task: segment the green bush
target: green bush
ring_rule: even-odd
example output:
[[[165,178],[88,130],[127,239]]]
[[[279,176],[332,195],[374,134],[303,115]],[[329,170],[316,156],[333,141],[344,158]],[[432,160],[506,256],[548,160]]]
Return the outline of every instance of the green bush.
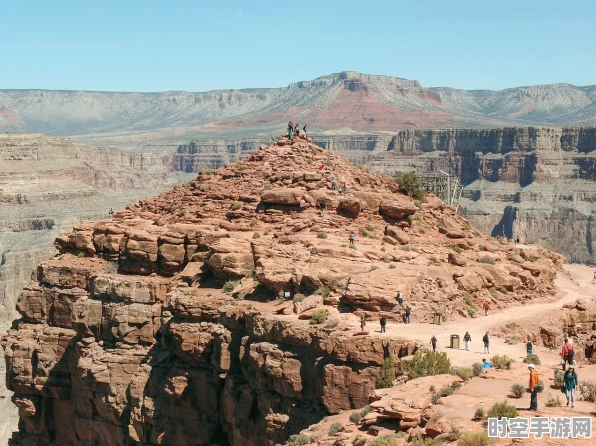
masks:
[[[426,376],[431,376],[449,373],[451,366],[450,360],[445,352],[436,352],[429,350],[423,351],[418,349],[408,367],[408,374],[410,379]]]
[[[356,423],[360,421],[362,417],[359,412],[354,412],[350,415],[349,419],[351,422]]]
[[[367,441],[365,438],[359,436],[355,438],[352,443],[352,446],[365,446]]]
[[[462,248],[456,245],[450,245],[449,248],[458,253],[460,253],[464,250]]]
[[[331,289],[328,287],[323,285],[316,290],[314,294],[319,295],[325,299],[327,299],[329,296],[331,292]]]
[[[395,434],[389,434],[391,435],[386,435],[376,439],[370,442],[367,446],[398,446],[402,443],[400,443],[398,441],[399,436]]]
[[[488,418],[496,418],[501,419],[502,417],[513,418],[517,417],[518,415],[517,409],[513,406],[508,404],[506,400],[502,402],[498,402],[494,404],[488,412],[487,415]]]
[[[536,354],[532,354],[523,359],[523,363],[538,365],[542,364],[539,358]]]
[[[564,382],[564,372],[560,370],[555,370],[554,373],[554,380],[553,387],[556,388],[561,388]]]
[[[368,224],[367,226],[366,224],[366,230],[370,232],[373,232],[374,231],[374,227],[372,225]]]
[[[437,444],[436,443],[432,438],[428,437],[417,436],[412,439],[411,445],[414,446],[434,446]]]
[[[457,442],[457,446],[485,446],[489,445],[492,441],[488,436],[487,431],[483,430],[479,431],[471,431],[465,432]]]
[[[429,389],[429,390],[431,393],[435,393],[436,391],[436,387],[433,385],[431,385]]]
[[[329,427],[328,432],[329,436],[333,436],[335,435],[343,429],[343,424],[339,423],[334,423]]]
[[[450,387],[454,389],[455,390],[459,389],[464,384],[460,381],[455,381],[451,383]]]
[[[286,446],[302,446],[307,444],[310,442],[310,438],[308,436],[301,434],[297,434],[289,437],[289,439],[286,443]]]
[[[484,408],[480,407],[481,408],[477,408],[474,414],[473,420],[477,421],[481,421],[485,419],[486,418],[486,414]]]
[[[239,202],[237,201],[233,203],[230,208],[233,211],[239,210],[241,209],[243,205]]]
[[[433,393],[431,397],[431,403],[433,404],[437,404],[439,401],[441,397],[439,394],[435,393]]]
[[[360,413],[361,417],[363,418],[367,415],[372,411],[372,407],[370,405],[366,405],[362,410]]]
[[[223,291],[227,293],[231,293],[234,289],[235,288],[240,284],[240,280],[228,280],[223,286]]]
[[[490,361],[495,368],[500,369],[504,369],[509,370],[511,366],[511,359],[509,358],[505,355],[494,355],[490,360]]]
[[[367,237],[368,235],[368,231],[364,228],[359,228],[359,234],[363,237]]]
[[[397,180],[400,190],[406,192],[407,195],[416,200],[422,200],[425,198],[426,192],[421,183],[418,177],[415,173],[411,172],[407,172],[398,178]]]
[[[318,232],[317,237],[317,238],[322,239],[326,239],[328,236],[329,235],[325,232]]]
[[[511,387],[511,395],[516,398],[520,398],[526,393],[526,389],[523,385],[519,384],[513,384]]]
[[[306,297],[302,294],[298,293],[294,295],[293,301],[296,302],[302,302],[305,298]]]
[[[253,227],[257,225],[258,224],[258,220],[257,219],[253,217],[250,222],[250,226]]]
[[[579,390],[581,394],[582,400],[587,401],[596,402],[596,382],[589,380],[579,381]]]
[[[481,375],[482,373],[483,368],[481,363],[474,363],[472,366],[473,371],[473,375],[476,377]]]
[[[440,397],[446,397],[452,395],[455,391],[452,387],[448,386],[449,387],[442,388],[439,393]]]
[[[479,259],[479,262],[493,265],[496,263],[494,258],[490,256],[486,255]]]
[[[555,399],[551,394],[549,394],[546,403],[545,401],[545,406],[548,407],[561,407],[562,405],[560,398],[557,395]]]
[[[456,372],[457,376],[464,380],[472,379],[473,375],[473,369],[470,367],[458,367]]]
[[[259,239],[261,235],[260,234],[259,232],[255,232],[253,235],[253,239]]]
[[[395,360],[393,356],[389,356],[385,358],[380,368],[379,373],[376,378],[376,389],[388,388],[392,386],[392,384],[396,377],[396,373],[397,369]]]
[[[462,292],[462,297],[467,305],[471,307],[474,307],[473,300],[472,302],[472,297],[469,293],[465,292],[463,294]]]
[[[317,310],[310,319],[309,322],[312,325],[321,324],[327,320],[328,315],[326,310],[324,309],[320,309],[322,310]]]

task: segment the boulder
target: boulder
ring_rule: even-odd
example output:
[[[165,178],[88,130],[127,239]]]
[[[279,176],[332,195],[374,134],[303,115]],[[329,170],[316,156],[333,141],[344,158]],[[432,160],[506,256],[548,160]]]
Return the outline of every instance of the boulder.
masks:
[[[454,265],[463,267],[467,265],[467,261],[466,261],[465,257],[459,254],[450,252],[448,255],[448,259],[449,263]]]
[[[339,199],[339,202],[336,210],[345,212],[353,216],[357,216],[363,209],[363,204],[361,200],[357,198],[351,197],[344,197]]]
[[[391,237],[396,240],[402,245],[408,244],[410,242],[410,238],[407,233],[400,228],[390,225],[386,227],[385,232],[386,235]]]
[[[394,194],[390,200],[382,200],[379,207],[379,212],[382,214],[392,218],[403,218],[409,215],[413,215],[418,209],[414,202],[407,197],[399,194]]]
[[[304,194],[304,190],[297,188],[277,188],[268,190],[262,193],[261,197],[261,201],[268,204],[291,205],[300,205],[301,198]]]

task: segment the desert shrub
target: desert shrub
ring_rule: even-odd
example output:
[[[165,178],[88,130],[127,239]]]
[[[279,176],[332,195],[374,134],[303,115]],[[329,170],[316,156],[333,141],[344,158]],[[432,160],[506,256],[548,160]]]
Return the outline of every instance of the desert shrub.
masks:
[[[326,239],[328,236],[329,235],[325,232],[318,232],[317,237],[317,238],[322,239]]]
[[[312,325],[320,324],[326,321],[328,316],[327,311],[324,309],[320,309],[322,310],[317,310],[310,319],[309,322]]]
[[[368,224],[369,225],[365,225],[367,226],[365,227],[367,231],[372,232],[374,231],[374,227],[372,225]]]
[[[490,256],[486,255],[479,259],[479,262],[493,265],[496,263],[494,258]]]
[[[367,415],[372,411],[372,407],[370,405],[366,405],[361,411],[360,414],[362,418],[363,418]]]
[[[449,248],[458,253],[460,253],[464,250],[462,248],[456,245],[450,245]]]
[[[179,216],[177,217],[182,217],[186,215],[187,211],[184,209],[183,209],[179,211],[177,215]]]
[[[443,387],[439,392],[440,397],[446,397],[451,395],[456,391],[451,387]]]
[[[508,404],[506,400],[502,402],[498,402],[494,404],[488,412],[487,415],[488,418],[496,418],[501,419],[502,417],[513,418],[517,417],[518,413],[516,408],[513,406]]]
[[[302,446],[307,444],[310,442],[310,438],[308,436],[301,434],[297,434],[289,437],[288,441],[286,442],[286,446]]]
[[[466,304],[467,305],[471,307],[475,306],[473,304],[472,297],[469,293],[465,292],[463,294],[462,292],[462,297]]]
[[[454,389],[455,390],[459,389],[463,384],[461,381],[456,381],[452,382],[450,387]]]
[[[516,398],[520,398],[525,394],[526,390],[524,386],[520,384],[513,384],[511,387],[511,395]]]
[[[227,293],[231,293],[232,292],[234,288],[240,284],[240,280],[228,280],[223,286],[223,291]]]
[[[244,300],[247,295],[247,293],[238,293],[238,295],[234,298],[237,300]]]
[[[450,422],[451,431],[449,434],[449,441],[456,441],[461,438],[463,434],[461,425],[458,424],[453,422]]]
[[[250,226],[253,227],[257,225],[258,224],[258,220],[257,219],[253,217],[250,222]]]
[[[253,239],[259,239],[261,235],[260,234],[259,232],[255,232],[253,235]]]
[[[457,446],[486,446],[490,444],[492,440],[488,436],[487,431],[484,430],[480,431],[471,431],[465,432],[457,442]]]
[[[314,294],[319,295],[325,299],[327,299],[329,296],[331,292],[331,289],[328,287],[323,285],[316,290]]]
[[[474,363],[472,366],[473,371],[473,375],[476,376],[476,377],[481,375],[483,370],[482,365],[481,363]]]
[[[424,200],[426,193],[418,177],[415,173],[411,172],[407,172],[400,176],[397,180],[397,182],[401,191],[405,191],[407,195],[416,200]]]
[[[230,208],[233,211],[239,210],[241,209],[243,205],[239,202],[237,201],[233,203]]]
[[[242,171],[243,170],[244,170],[249,167],[245,164],[238,164],[237,167],[237,169]]]
[[[436,352],[428,350],[424,351],[418,349],[408,367],[408,374],[410,379],[426,376],[433,376],[448,373],[451,367],[450,360],[445,352]]]
[[[496,355],[492,357],[491,357],[490,361],[496,369],[504,369],[509,370],[511,366],[511,359],[509,358],[505,355]]]
[[[439,394],[435,393],[431,395],[431,403],[433,404],[437,404],[439,401],[441,397]]]
[[[485,419],[486,418],[486,414],[484,408],[480,407],[481,408],[477,408],[474,414],[473,420],[477,421],[481,421]]]
[[[331,436],[333,436],[335,435],[343,429],[343,424],[339,423],[332,423],[328,430],[328,434]]]
[[[296,302],[302,302],[305,298],[306,297],[302,294],[298,293],[294,295],[293,301]]]
[[[349,420],[352,422],[356,423],[361,420],[362,417],[359,412],[354,412],[350,415]]]
[[[355,446],[365,446],[367,441],[365,438],[361,437],[357,437],[352,441],[352,445]]]
[[[538,365],[542,364],[539,358],[536,354],[532,354],[523,359],[523,363]]]
[[[473,369],[470,367],[458,367],[456,372],[457,376],[464,380],[467,380],[473,377]]]
[[[432,438],[428,437],[417,436],[412,439],[411,445],[414,446],[434,446],[437,444],[436,443]]]
[[[547,400],[545,403],[545,406],[548,407],[561,407],[562,405],[560,398],[558,396],[554,397],[549,393]]]
[[[554,373],[554,380],[553,387],[556,388],[561,388],[564,382],[564,372],[560,370],[555,370]]]
[[[473,316],[477,312],[475,308],[470,306],[466,306],[465,308],[467,312],[470,316]]]
[[[389,434],[391,435],[386,435],[378,438],[370,442],[367,446],[397,446],[402,443],[398,443],[398,440],[399,436],[395,434]]]
[[[368,231],[364,228],[359,228],[359,234],[363,237],[367,237],[368,235]]]
[[[436,387],[433,385],[431,385],[429,389],[429,390],[431,393],[435,393],[436,391]]]
[[[589,380],[579,381],[579,392],[580,390],[582,400],[587,401],[596,402],[596,382]]]
[[[393,264],[391,264],[387,267],[390,269],[395,269],[396,267],[396,265],[392,263]]]
[[[375,265],[371,265],[370,270],[371,272],[377,270],[379,267]]]
[[[396,364],[395,360],[393,356],[389,356],[385,358],[380,368],[379,373],[376,378],[376,389],[388,388],[392,386],[392,384],[396,377]]]

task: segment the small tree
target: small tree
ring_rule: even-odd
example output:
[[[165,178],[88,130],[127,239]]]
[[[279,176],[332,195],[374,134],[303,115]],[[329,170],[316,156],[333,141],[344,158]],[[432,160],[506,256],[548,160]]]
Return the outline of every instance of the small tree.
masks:
[[[491,443],[491,439],[488,437],[488,433],[484,430],[480,431],[471,431],[465,432],[457,442],[457,446],[487,446]]]
[[[506,400],[502,402],[498,402],[494,404],[488,412],[487,417],[490,418],[496,418],[500,419],[504,417],[511,418],[515,418],[518,414],[517,409],[513,406],[508,404]]]
[[[490,362],[492,363],[495,368],[500,369],[505,369],[509,370],[511,366],[511,359],[509,358],[505,355],[496,355],[491,358]]]
[[[470,367],[458,367],[456,372],[457,376],[463,380],[468,380],[472,378],[473,374],[473,369]]]
[[[539,358],[536,354],[530,354],[532,355],[528,355],[525,359],[524,357],[523,362],[529,364],[540,365],[541,363],[540,359]]]
[[[408,370],[408,374],[410,379],[426,376],[431,376],[450,373],[451,365],[450,360],[445,352],[436,352],[429,350],[424,351],[418,350],[409,365]]]
[[[409,196],[415,200],[424,200],[426,193],[420,181],[418,176],[413,172],[406,172],[396,180],[401,190],[405,192]]]
[[[473,375],[476,377],[481,375],[482,373],[483,368],[481,363],[474,363],[472,366],[473,371]]]
[[[376,379],[376,389],[388,388],[392,386],[392,384],[396,377],[396,364],[395,360],[393,356],[389,356],[383,360],[379,373]]]
[[[339,423],[334,423],[329,427],[328,432],[329,436],[333,436],[335,435],[343,429],[343,424]]]
[[[520,398],[525,394],[526,390],[524,386],[520,384],[513,384],[511,388],[511,395],[516,398]]]
[[[327,320],[328,315],[326,309],[316,310],[315,312],[312,316],[309,321],[310,324],[313,325],[321,324]]]

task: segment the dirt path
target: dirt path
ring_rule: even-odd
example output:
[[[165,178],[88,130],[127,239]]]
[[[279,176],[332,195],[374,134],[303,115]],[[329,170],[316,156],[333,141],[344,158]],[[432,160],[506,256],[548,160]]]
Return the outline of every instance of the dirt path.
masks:
[[[519,361],[525,357],[525,343],[510,345],[505,343],[505,339],[490,336],[490,330],[494,327],[500,327],[510,322],[515,322],[523,326],[524,322],[529,323],[552,316],[566,303],[573,302],[577,299],[582,298],[592,300],[596,298],[596,286],[592,282],[594,268],[582,265],[566,265],[564,269],[572,275],[571,279],[560,273],[555,282],[560,291],[561,298],[553,302],[539,303],[530,305],[518,306],[497,312],[490,313],[488,317],[480,316],[472,319],[448,321],[440,325],[421,323],[402,324],[388,323],[386,331],[388,336],[398,336],[417,341],[429,346],[430,339],[434,334],[438,340],[438,349],[446,352],[455,366],[468,366],[489,355],[483,353],[482,337],[488,329],[490,338],[490,355],[499,354],[505,354]],[[556,366],[560,359],[557,351],[552,351],[543,347],[535,347],[535,352],[539,355],[544,366]],[[460,336],[460,350],[449,348],[450,337],[453,333]],[[470,352],[464,349],[463,335],[468,330],[472,339]],[[360,330],[358,318],[354,316],[350,318],[348,325],[355,330]],[[368,325],[369,330],[381,331],[372,320]]]

